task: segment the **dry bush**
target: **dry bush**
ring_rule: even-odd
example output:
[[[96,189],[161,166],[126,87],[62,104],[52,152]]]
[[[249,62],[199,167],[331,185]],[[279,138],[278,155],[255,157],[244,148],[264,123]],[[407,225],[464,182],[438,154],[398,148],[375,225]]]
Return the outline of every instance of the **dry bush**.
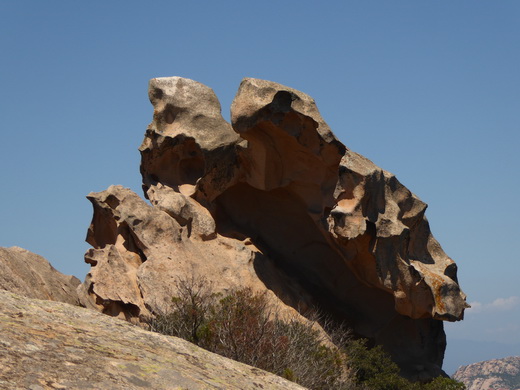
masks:
[[[171,309],[164,313],[156,313],[155,317],[150,323],[151,330],[165,334],[183,338],[196,344],[201,347],[224,356],[273,373],[298,383],[310,389],[347,389],[346,385],[348,377],[345,373],[344,356],[338,348],[324,344],[323,336],[314,328],[314,322],[302,323],[296,319],[282,320],[269,303],[266,293],[255,293],[249,288],[233,290],[225,297],[212,293],[212,285],[207,279],[191,277],[176,281],[177,295],[172,300]]]
[[[192,276],[189,278],[183,279],[179,278],[176,282],[177,296],[173,297],[171,308],[164,312],[155,314],[154,318],[149,321],[150,329],[153,331],[182,338],[198,345],[204,342],[205,335],[202,332],[209,319],[213,316],[212,312],[215,308],[216,295],[212,293],[212,284],[205,278]]]
[[[164,313],[157,313],[150,323],[151,330],[185,339],[201,347],[224,356],[273,373],[295,382],[309,389],[322,390],[391,390],[464,389],[464,385],[447,378],[438,378],[429,384],[412,383],[399,376],[399,369],[381,347],[366,348],[366,340],[354,340],[348,327],[338,325],[333,321],[315,313],[306,323],[294,318],[281,318],[278,313],[270,304],[266,293],[255,293],[249,288],[230,291],[226,297],[212,292],[212,284],[205,278],[192,277],[176,281],[177,295],[172,300],[171,309]],[[316,321],[326,330],[328,337],[316,329]]]

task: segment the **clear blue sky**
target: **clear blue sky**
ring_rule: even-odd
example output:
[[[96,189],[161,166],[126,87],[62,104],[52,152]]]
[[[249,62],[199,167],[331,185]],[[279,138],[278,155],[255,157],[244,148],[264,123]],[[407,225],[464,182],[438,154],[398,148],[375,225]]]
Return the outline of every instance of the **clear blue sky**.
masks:
[[[153,111],[147,97],[147,81],[153,77],[178,75],[194,79],[212,87],[221,100],[225,118],[242,76],[270,79],[303,91],[314,97],[326,121],[345,144],[390,171],[430,206],[427,212],[435,236],[459,266],[460,283],[476,308],[468,311],[465,321],[447,326],[449,346],[445,366],[450,374],[458,365],[502,354],[520,354],[520,258],[517,244],[520,235],[518,195],[520,188],[520,1],[398,1],[294,1],[147,1],[43,1],[5,0],[0,3],[0,119],[2,133],[0,211],[0,246],[21,246],[46,257],[58,270],[83,278],[89,268],[83,264],[84,240],[93,210],[85,197],[90,191],[100,191],[112,184],[122,184],[141,194],[138,147]]]

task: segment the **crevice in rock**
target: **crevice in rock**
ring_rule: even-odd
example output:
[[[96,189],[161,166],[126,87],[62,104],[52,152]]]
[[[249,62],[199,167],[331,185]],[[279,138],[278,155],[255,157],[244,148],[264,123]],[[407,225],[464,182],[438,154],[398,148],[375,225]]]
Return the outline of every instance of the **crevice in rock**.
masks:
[[[147,258],[143,251],[145,247],[140,241],[133,231],[128,225],[126,221],[123,221],[118,227],[118,233],[123,239],[123,245],[126,250],[130,252],[136,253],[139,257],[143,264],[147,259]]]

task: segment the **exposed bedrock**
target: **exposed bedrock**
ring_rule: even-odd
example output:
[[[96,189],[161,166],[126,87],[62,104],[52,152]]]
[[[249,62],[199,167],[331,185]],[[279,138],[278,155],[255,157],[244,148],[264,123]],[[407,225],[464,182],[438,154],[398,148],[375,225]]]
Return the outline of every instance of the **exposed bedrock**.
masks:
[[[14,247],[6,248],[0,247],[0,290],[4,290],[8,291],[31,298],[64,302],[74,305],[78,305],[78,296],[76,290],[81,281],[73,276],[65,275],[56,270],[45,258],[20,247]]]
[[[231,125],[221,117],[219,101],[211,89],[197,82],[177,77],[151,79],[149,94],[155,112],[140,149],[143,188],[151,206],[129,190],[116,186],[88,196],[94,206],[94,215],[87,240],[93,247],[85,256],[92,269],[80,289],[83,303],[107,313],[136,321],[166,308],[175,292],[175,279],[184,275],[203,275],[212,281],[217,290],[248,286],[260,291],[268,290],[273,302],[286,312],[316,308],[351,326],[357,334],[385,347],[401,367],[404,375],[414,379],[425,379],[440,374],[446,341],[441,320],[455,321],[462,319],[466,303],[457,281],[457,267],[432,236],[424,213],[427,207],[391,174],[374,165],[371,161],[347,149],[334,135],[319,113],[314,100],[302,92],[268,81],[245,78],[231,106]]]

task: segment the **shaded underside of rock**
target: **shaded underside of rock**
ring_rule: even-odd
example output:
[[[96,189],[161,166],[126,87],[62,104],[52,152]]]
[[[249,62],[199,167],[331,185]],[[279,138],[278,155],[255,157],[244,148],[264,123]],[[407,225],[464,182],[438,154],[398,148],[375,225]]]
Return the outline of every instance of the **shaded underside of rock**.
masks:
[[[129,190],[116,186],[88,196],[95,209],[87,240],[94,248],[87,252],[86,261],[93,266],[80,292],[84,305],[135,321],[165,309],[175,290],[175,279],[192,275],[202,275],[212,280],[219,291],[243,287],[269,292],[275,304],[290,311],[314,308],[352,327],[355,333],[385,347],[409,378],[424,379],[440,374],[446,341],[441,320],[461,320],[466,306],[465,297],[458,286],[455,263],[444,252],[432,235],[425,214],[426,206],[391,174],[347,148],[336,138],[321,116],[313,99],[302,92],[266,80],[244,79],[232,104],[230,125],[221,117],[219,101],[211,89],[195,81],[175,77],[151,79],[149,93],[154,109],[154,116],[140,148],[143,188],[151,206]]]
[[[211,353],[183,340],[146,331],[121,320],[103,315],[94,311],[61,303],[31,299],[0,290],[0,389],[122,389],[126,390],[145,389],[188,389],[192,390],[213,389],[255,390],[260,389],[304,389],[298,385],[263,371]]]
[[[0,290],[7,290],[31,298],[42,299],[65,302],[75,305],[79,303],[76,289],[81,284],[80,280],[73,276],[64,275],[54,269],[48,261],[44,258],[27,250],[17,247],[4,248],[0,246]]]

